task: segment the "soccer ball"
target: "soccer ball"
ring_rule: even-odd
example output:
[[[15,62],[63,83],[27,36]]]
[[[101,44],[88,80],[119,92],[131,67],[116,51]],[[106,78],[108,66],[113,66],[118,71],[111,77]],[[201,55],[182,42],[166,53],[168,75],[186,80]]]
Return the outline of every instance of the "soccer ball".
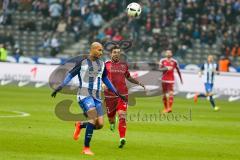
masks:
[[[127,15],[130,17],[138,17],[141,13],[141,7],[138,3],[132,2],[134,3],[130,3],[127,7]]]

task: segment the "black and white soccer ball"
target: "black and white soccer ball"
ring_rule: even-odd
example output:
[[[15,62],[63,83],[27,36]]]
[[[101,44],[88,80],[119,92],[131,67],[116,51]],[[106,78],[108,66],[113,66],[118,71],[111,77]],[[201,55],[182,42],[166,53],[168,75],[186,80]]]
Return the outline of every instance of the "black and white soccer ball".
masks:
[[[139,17],[141,13],[142,10],[140,5],[138,3],[132,2],[134,3],[130,3],[127,7],[127,15],[130,17]]]

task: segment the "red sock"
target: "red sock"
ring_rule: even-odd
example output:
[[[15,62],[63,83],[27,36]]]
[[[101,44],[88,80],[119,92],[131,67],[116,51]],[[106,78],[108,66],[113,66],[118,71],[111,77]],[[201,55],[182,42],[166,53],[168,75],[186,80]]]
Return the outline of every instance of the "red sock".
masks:
[[[125,118],[121,118],[120,116],[119,121],[119,126],[118,127],[120,138],[125,138],[126,130],[126,126],[127,128],[126,123],[126,119]]]
[[[174,99],[173,95],[172,97],[171,95],[169,98],[169,109],[172,110],[172,106]]]
[[[164,95],[162,99],[164,104],[164,109],[167,110],[167,97],[165,96]]]

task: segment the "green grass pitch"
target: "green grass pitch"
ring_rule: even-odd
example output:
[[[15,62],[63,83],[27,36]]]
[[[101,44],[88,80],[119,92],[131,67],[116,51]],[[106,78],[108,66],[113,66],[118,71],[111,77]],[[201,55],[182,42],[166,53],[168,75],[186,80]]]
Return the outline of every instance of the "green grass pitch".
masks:
[[[74,96],[60,94],[54,99],[50,97],[51,90],[47,88],[43,88],[37,89],[29,87],[19,88],[15,86],[0,86],[0,160],[104,160],[195,160],[239,160],[240,156],[240,102],[234,102],[230,103],[222,100],[217,100],[217,105],[222,109],[218,112],[214,112],[206,100],[201,100],[195,105],[193,101],[177,97],[175,99],[173,116],[183,116],[178,119],[172,120],[171,116],[168,120],[163,117],[155,119],[149,115],[158,114],[162,108],[161,97],[143,98],[138,98],[136,106],[129,108],[128,120],[127,141],[125,148],[119,150],[118,145],[119,140],[117,130],[113,134],[110,129],[105,115],[105,125],[103,129],[94,132],[93,140],[90,145],[96,156],[91,157],[80,154],[83,144],[84,131],[82,132],[81,137],[77,142],[72,139],[74,127],[74,122],[69,122],[63,121],[57,118],[54,111],[55,105],[61,100],[67,98],[73,99],[74,103],[71,109],[75,112],[80,112]],[[17,114],[11,111],[18,111],[30,113],[29,117],[13,117]],[[139,112],[140,117],[136,117]],[[12,117],[2,117],[11,115]],[[191,117],[186,117],[190,115],[191,109]]]

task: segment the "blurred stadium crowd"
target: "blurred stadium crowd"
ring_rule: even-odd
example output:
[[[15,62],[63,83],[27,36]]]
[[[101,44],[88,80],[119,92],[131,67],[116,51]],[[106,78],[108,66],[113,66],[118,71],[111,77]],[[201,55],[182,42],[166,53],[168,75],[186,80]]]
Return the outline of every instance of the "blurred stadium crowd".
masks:
[[[234,65],[240,66],[240,0],[144,0],[138,1],[142,6],[142,13],[140,17],[136,19],[128,18],[124,12],[127,4],[133,2],[129,0],[1,0],[0,25],[0,43],[2,47],[7,48],[9,54],[18,55],[58,56],[68,54],[65,51],[75,45],[82,45],[82,51],[86,51],[90,41],[97,40],[104,43],[109,40],[113,40],[117,41],[125,39],[133,40],[134,46],[128,53],[128,57],[130,61],[155,61],[159,59],[163,50],[168,48],[173,50],[180,63],[190,64],[191,63],[199,64],[205,58],[207,54],[214,54],[217,58],[224,57],[228,57]],[[75,54],[79,54],[79,49],[73,49]]]

